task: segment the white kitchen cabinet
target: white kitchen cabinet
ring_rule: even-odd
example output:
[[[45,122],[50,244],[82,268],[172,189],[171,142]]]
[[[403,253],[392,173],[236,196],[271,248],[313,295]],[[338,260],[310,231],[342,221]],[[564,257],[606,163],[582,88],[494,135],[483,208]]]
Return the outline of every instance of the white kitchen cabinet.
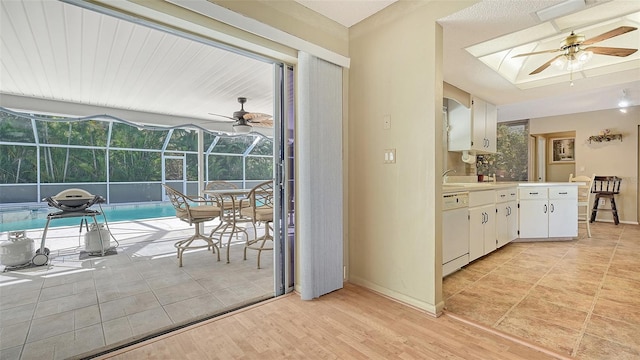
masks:
[[[495,153],[497,150],[496,142],[497,134],[497,110],[495,105],[474,97],[472,100],[471,116],[473,125],[473,149],[482,152],[486,152]]]
[[[576,237],[578,233],[578,226],[577,187],[555,187],[549,189],[549,237]]]
[[[470,109],[454,101],[448,101],[448,119],[449,123],[448,148],[449,151],[472,151],[478,153],[496,153],[497,121],[497,113],[496,106],[474,96]]]
[[[487,191],[480,191],[470,192],[469,197],[470,238],[469,249],[469,261],[472,261],[496,249],[496,225],[495,220],[496,216],[495,193],[494,189]]]
[[[499,248],[514,240],[518,237],[518,219],[517,196],[517,187],[506,189],[496,191],[496,247]]]
[[[540,187],[525,187],[519,189],[519,238],[572,238],[577,236],[577,186],[558,186],[546,187],[542,186]]]

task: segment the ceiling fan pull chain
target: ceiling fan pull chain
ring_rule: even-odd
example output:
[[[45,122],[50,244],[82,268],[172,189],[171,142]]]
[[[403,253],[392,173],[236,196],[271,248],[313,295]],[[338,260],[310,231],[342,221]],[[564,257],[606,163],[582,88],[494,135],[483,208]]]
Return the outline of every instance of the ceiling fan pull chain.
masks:
[[[570,87],[573,87],[574,86],[573,77],[573,69],[571,69],[570,72]]]

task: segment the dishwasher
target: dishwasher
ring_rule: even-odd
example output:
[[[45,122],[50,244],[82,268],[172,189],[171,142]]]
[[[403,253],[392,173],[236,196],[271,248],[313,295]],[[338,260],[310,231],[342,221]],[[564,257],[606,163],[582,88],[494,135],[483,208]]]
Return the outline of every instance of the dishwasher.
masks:
[[[443,194],[443,213],[442,220],[443,224],[442,233],[443,271],[443,277],[448,275],[456,271],[469,263],[469,235],[470,229],[468,208],[469,200],[468,192],[462,192],[458,193]]]

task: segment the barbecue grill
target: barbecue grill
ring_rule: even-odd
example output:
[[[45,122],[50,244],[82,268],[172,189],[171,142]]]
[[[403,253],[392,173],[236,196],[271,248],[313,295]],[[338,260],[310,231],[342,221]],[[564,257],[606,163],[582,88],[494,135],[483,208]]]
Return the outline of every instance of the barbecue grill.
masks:
[[[63,191],[54,196],[48,197],[44,199],[48,204],[49,206],[54,207],[65,212],[77,212],[84,211],[95,204],[105,202],[104,198],[99,195],[93,195],[83,189],[71,188]]]
[[[96,227],[100,227],[95,216],[100,215],[104,215],[99,211],[90,209],[92,205],[104,203],[105,199],[99,195],[94,195],[82,189],[74,188],[64,190],[56,195],[43,199],[50,206],[61,211],[50,213],[47,216],[47,221],[43,233],[40,248],[36,252],[32,260],[33,265],[39,266],[44,265],[48,262],[50,250],[44,246],[50,221],[54,219],[76,217],[83,217],[81,221],[81,229],[84,221],[89,232],[88,225],[84,217],[91,217]],[[102,234],[99,234],[100,240],[102,242]],[[100,252],[104,255],[104,249]]]

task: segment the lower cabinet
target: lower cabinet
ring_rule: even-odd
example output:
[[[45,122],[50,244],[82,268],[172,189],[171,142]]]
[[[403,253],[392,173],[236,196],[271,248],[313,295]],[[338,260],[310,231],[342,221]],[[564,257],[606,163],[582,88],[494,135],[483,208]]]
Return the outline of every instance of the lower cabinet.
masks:
[[[496,247],[499,248],[514,240],[518,237],[518,218],[517,195],[517,188],[512,188],[496,191]]]
[[[496,216],[495,193],[494,189],[489,191],[480,191],[470,192],[469,197],[470,236],[469,253],[469,261],[472,261],[496,249]]]
[[[519,211],[519,238],[561,238],[576,237],[578,232],[577,227],[577,186],[555,186],[553,187],[524,187],[519,189],[520,206]]]

